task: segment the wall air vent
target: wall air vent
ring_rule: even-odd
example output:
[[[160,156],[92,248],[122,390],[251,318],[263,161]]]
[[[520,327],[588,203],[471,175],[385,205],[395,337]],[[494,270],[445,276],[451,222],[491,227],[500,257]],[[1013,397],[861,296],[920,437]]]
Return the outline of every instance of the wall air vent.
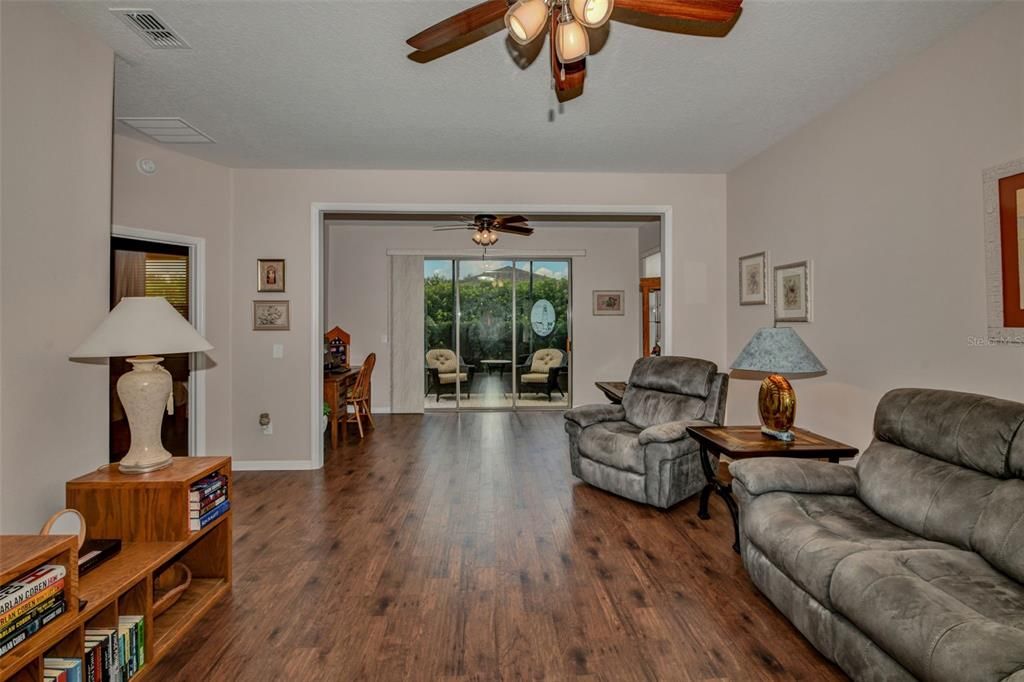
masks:
[[[135,130],[160,143],[175,144],[207,144],[214,143],[214,140],[182,119],[175,117],[118,117],[117,121]]]
[[[111,8],[110,11],[121,18],[127,25],[144,39],[152,47],[158,49],[191,49],[187,42],[182,38],[151,10],[147,9],[133,9]]]

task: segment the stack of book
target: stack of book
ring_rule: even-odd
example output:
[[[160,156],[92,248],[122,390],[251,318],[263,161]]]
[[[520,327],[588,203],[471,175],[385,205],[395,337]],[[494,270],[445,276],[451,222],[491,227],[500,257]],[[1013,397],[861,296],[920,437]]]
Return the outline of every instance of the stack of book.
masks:
[[[125,682],[135,675],[145,663],[145,631],[143,615],[119,616],[118,628],[87,628],[85,632],[84,682]]]
[[[221,516],[229,509],[228,490],[227,478],[219,473],[214,473],[190,485],[189,496],[189,531],[198,531]]]
[[[75,658],[54,658],[46,657],[44,659],[43,682],[95,682],[91,679],[87,680],[83,678],[82,660]]]
[[[66,569],[63,565],[43,565],[11,582],[0,587],[0,656],[4,655],[37,632],[44,626],[57,619],[67,609],[64,592]]]

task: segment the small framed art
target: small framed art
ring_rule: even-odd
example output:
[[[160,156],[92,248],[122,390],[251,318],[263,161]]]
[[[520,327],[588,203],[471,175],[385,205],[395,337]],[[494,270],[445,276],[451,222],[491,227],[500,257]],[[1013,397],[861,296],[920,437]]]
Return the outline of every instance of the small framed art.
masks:
[[[812,299],[811,266],[810,261],[802,261],[774,267],[774,303],[775,307],[774,316],[776,322],[810,322],[812,318]]]
[[[271,292],[285,292],[285,259],[258,259],[258,284],[257,291],[262,293]]]
[[[593,290],[593,315],[598,316],[605,316],[624,315],[624,291]]]
[[[768,303],[767,290],[767,252],[760,252],[739,258],[739,305],[764,305]]]
[[[288,300],[253,300],[253,331],[282,331],[290,329],[290,306]]]

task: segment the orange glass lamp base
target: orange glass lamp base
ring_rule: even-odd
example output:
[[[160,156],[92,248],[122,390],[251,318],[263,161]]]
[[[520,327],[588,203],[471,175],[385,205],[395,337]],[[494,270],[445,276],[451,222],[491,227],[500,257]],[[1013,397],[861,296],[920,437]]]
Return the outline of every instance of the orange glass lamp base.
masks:
[[[758,402],[759,413],[762,425],[762,433],[770,437],[785,441],[792,441],[795,437],[791,430],[795,421],[796,403],[795,392],[788,380],[780,375],[770,375],[763,380],[760,388]]]

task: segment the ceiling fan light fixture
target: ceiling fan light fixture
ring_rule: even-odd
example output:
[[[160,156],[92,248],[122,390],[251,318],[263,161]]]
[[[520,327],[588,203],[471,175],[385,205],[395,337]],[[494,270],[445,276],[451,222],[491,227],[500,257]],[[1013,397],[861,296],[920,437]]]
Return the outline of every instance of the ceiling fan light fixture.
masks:
[[[517,0],[505,14],[505,25],[514,41],[522,45],[529,44],[541,34],[547,22],[549,7],[545,0]]]
[[[610,19],[614,5],[614,0],[570,0],[570,6],[573,14],[579,23],[588,28],[598,28],[604,25]]]
[[[490,229],[482,229],[475,232],[471,239],[478,245],[486,247],[495,244],[498,240],[498,235]]]
[[[555,41],[556,53],[559,61],[563,64],[570,64],[585,59],[589,53],[589,37],[586,29],[574,18],[569,10],[568,6],[564,6],[556,31]]]

